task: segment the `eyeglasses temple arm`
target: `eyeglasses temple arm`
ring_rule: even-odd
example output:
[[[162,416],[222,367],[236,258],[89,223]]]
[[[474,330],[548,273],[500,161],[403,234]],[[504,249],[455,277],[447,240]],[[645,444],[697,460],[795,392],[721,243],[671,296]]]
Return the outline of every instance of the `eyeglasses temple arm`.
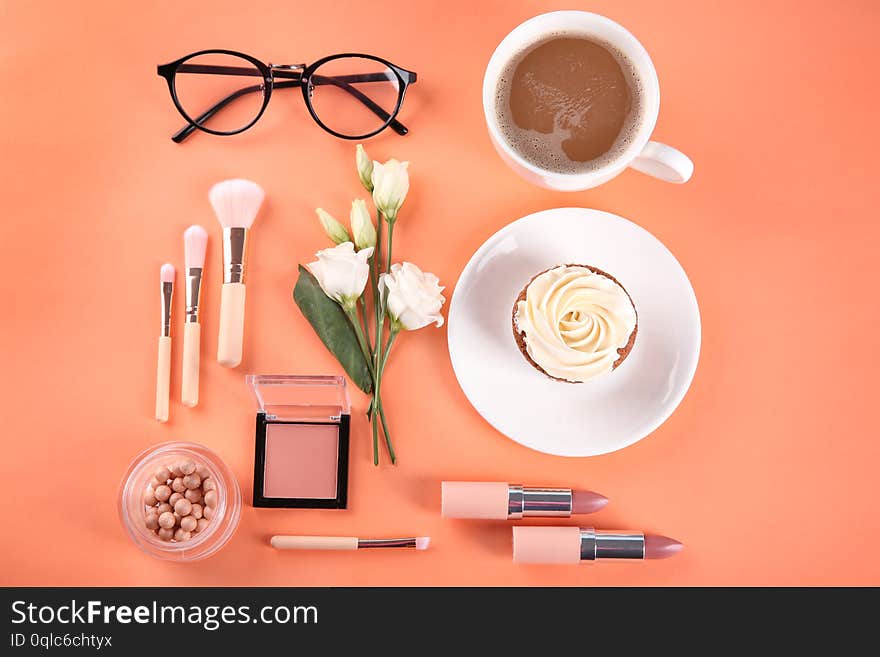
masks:
[[[349,80],[353,82],[388,80],[383,74],[360,74],[358,75],[330,76],[313,76],[311,79],[314,84],[331,84],[346,91],[358,100],[384,121],[388,121],[390,114],[359,90],[349,84]],[[398,134],[402,136],[408,134],[408,128],[394,118],[388,125]]]
[[[388,80],[384,74],[376,74],[360,74],[337,76],[315,76],[313,80],[316,84],[327,83],[332,84],[348,92],[386,122],[390,115],[367,96],[354,87],[349,83]],[[204,65],[182,64],[177,72],[253,76],[259,74],[252,69],[244,67],[231,67]],[[238,90],[219,101],[193,120],[195,124],[200,124],[209,119],[233,101],[249,93],[261,91],[262,85],[252,85]],[[281,78],[296,78],[288,81],[273,82],[273,88],[288,88],[301,86],[300,71],[276,71],[273,76]],[[176,143],[181,143],[197,129],[193,123],[189,123],[170,138]],[[401,123],[395,119],[388,124],[396,133],[402,136],[408,134],[408,129]]]
[[[209,108],[199,116],[194,118],[194,123],[200,124],[214,116],[218,112],[235,100],[249,93],[262,91],[262,85],[251,85],[253,86],[244,87],[227,96]],[[189,123],[170,138],[176,143],[180,143],[190,135],[196,129],[195,125]]]
[[[263,74],[257,69],[253,67],[244,67],[226,66],[202,64],[180,64],[176,69],[176,73],[190,73],[220,75],[225,75],[255,77],[262,77]]]
[[[222,99],[208,109],[199,116],[194,118],[194,123],[200,124],[214,116],[218,112],[235,100],[247,94],[262,91],[262,85],[252,85],[240,89]],[[176,143],[180,143],[197,129],[195,125],[189,123],[170,138]],[[297,87],[301,85],[299,80],[279,82],[273,83],[273,88],[282,88]]]

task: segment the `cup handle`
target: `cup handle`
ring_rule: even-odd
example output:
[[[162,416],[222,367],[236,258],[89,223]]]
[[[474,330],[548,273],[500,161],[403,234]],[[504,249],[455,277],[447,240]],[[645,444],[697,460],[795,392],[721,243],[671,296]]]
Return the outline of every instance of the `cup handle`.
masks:
[[[679,184],[687,182],[693,174],[694,165],[691,159],[679,150],[665,144],[654,141],[649,141],[640,154],[630,163],[630,167],[641,172],[664,181]]]

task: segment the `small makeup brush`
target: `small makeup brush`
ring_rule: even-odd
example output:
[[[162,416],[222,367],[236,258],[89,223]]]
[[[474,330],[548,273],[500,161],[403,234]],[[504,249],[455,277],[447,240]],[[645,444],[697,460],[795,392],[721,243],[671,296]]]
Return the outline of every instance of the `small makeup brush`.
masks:
[[[198,405],[199,395],[200,341],[199,305],[200,292],[208,235],[206,230],[198,225],[191,225],[184,233],[185,266],[186,272],[186,316],[184,328],[182,384],[181,399],[183,404],[189,408]]]
[[[335,550],[346,551],[370,548],[406,548],[420,550],[426,550],[430,542],[430,537],[419,537],[380,539],[366,539],[354,537],[314,536],[284,536],[278,535],[271,538],[270,543],[275,549],[296,550]]]
[[[160,275],[161,308],[162,320],[161,330],[158,345],[158,354],[155,416],[157,421],[164,422],[168,421],[169,411],[170,377],[171,355],[171,343],[170,330],[172,299],[175,274],[175,269],[173,265],[166,263],[161,266]]]
[[[217,359],[220,364],[226,367],[236,367],[241,363],[242,353],[246,290],[244,281],[247,234],[255,219],[265,196],[263,189],[256,183],[241,179],[232,179],[215,184],[209,192],[209,200],[223,229],[224,281],[221,292],[220,318]]]

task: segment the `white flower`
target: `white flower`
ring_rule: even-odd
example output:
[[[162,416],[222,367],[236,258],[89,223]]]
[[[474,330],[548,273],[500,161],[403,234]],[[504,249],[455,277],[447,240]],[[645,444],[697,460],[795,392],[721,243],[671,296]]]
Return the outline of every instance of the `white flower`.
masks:
[[[441,293],[444,288],[439,285],[439,280],[434,274],[422,272],[416,265],[408,262],[393,264],[389,273],[381,275],[379,284],[380,290],[387,290],[386,308],[389,316],[404,329],[415,330],[434,322],[438,328],[443,325],[444,319],[440,312],[445,300]]]
[[[357,199],[352,202],[350,217],[352,232],[355,244],[358,249],[361,249],[375,246],[377,237],[375,228],[364,200]]]
[[[316,213],[325,232],[335,244],[341,244],[352,240],[343,224],[338,221],[328,213],[321,208],[317,208]]]
[[[398,212],[406,197],[409,187],[409,180],[407,170],[409,163],[392,159],[384,163],[374,162],[371,180],[373,187],[372,194],[375,205],[390,221],[396,220]]]
[[[356,146],[356,163],[359,177],[361,182],[365,189],[369,192],[373,192],[372,172],[373,174],[373,163],[367,154],[361,143]]]
[[[316,253],[317,261],[309,264],[308,268],[317,280],[325,294],[330,298],[347,307],[351,307],[363,293],[369,274],[369,266],[367,262],[373,252],[373,248],[369,247],[356,252],[352,242],[344,242],[332,248],[321,250]]]

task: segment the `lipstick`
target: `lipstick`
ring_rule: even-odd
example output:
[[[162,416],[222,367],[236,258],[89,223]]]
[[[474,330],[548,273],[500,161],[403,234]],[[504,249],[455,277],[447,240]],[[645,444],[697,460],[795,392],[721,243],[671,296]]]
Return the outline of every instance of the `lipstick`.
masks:
[[[546,564],[571,564],[602,559],[660,559],[672,556],[684,548],[681,543],[665,536],[649,535],[639,532],[597,530],[589,527],[514,526],[513,531],[513,561],[519,563]]]
[[[490,519],[502,520],[529,517],[568,517],[574,514],[584,514],[596,512],[609,503],[607,498],[595,492],[575,490],[568,488],[527,487],[522,485],[499,482],[455,482],[445,481],[441,483],[442,495],[442,516],[447,518]]]

